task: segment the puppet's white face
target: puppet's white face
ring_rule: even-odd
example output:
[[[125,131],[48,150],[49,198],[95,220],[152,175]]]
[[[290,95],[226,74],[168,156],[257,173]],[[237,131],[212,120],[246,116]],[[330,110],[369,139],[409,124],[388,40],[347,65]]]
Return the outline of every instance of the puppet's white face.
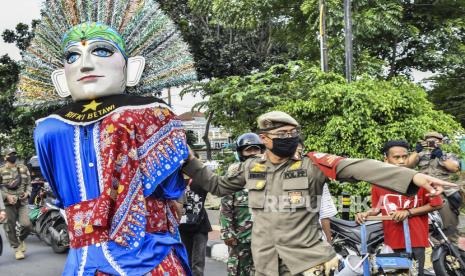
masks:
[[[106,96],[124,93],[126,87],[127,67],[126,60],[121,52],[111,43],[107,41],[98,39],[86,40],[88,41],[77,42],[71,45],[66,49],[65,54],[64,67],[67,86],[73,100],[76,101],[94,99]]]

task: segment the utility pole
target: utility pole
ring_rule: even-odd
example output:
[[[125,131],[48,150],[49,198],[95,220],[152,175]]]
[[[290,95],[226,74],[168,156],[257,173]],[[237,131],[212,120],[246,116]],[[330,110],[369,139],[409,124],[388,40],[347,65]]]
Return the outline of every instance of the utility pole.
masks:
[[[353,52],[352,35],[351,8],[351,0],[344,0],[344,16],[345,26],[344,30],[345,36],[345,73],[347,82],[350,83],[352,79],[352,74]]]
[[[319,27],[320,25],[319,32],[320,46],[321,66],[321,70],[324,72],[328,72],[328,51],[327,47],[326,26],[326,11],[325,0],[319,0],[320,17],[319,20],[320,22]]]

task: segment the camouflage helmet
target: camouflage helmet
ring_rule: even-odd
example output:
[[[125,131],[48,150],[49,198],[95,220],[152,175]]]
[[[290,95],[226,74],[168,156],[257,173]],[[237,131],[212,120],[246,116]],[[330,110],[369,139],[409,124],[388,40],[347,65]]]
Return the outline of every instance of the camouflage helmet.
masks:
[[[8,148],[4,148],[6,149],[2,150],[2,155],[5,156],[16,155],[17,153],[16,149],[10,147]]]

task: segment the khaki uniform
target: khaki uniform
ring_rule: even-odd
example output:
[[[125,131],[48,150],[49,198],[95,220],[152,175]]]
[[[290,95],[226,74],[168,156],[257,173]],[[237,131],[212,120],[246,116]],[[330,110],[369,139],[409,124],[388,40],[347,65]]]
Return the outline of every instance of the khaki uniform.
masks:
[[[17,164],[15,167],[10,168],[5,165],[0,168],[0,175],[2,180],[2,184],[1,192],[7,216],[7,222],[4,226],[11,246],[16,249],[19,245],[19,242],[25,239],[29,233],[32,227],[29,218],[27,205],[28,201],[27,198],[20,200],[19,198],[21,194],[26,193],[31,194],[31,180],[28,168],[26,166]],[[17,177],[18,171],[18,167],[21,175],[21,184],[16,190],[8,189],[5,185],[7,184]],[[17,219],[25,229],[24,236],[17,238],[15,228]],[[12,205],[7,202],[6,197],[8,195],[12,195],[17,197],[18,199],[16,203]]]
[[[444,158],[441,159],[437,158],[431,159],[431,153],[428,151],[419,152],[417,163],[418,161],[418,168],[420,172],[433,176],[440,179],[458,184],[464,184],[465,182],[460,174],[461,173],[453,173],[447,170],[443,162],[448,159],[452,159],[459,162],[458,158],[455,154],[449,153],[444,154]],[[443,208],[440,209],[439,212],[443,221],[445,235],[446,234],[452,242],[457,243],[459,236],[458,230],[457,228],[459,224],[459,218],[449,205],[449,202],[445,199]],[[460,190],[460,187],[456,188],[445,188],[443,197],[447,197]]]
[[[335,156],[324,154],[314,154],[322,163],[318,165],[307,156],[300,160],[292,159],[280,164],[273,164],[267,159],[266,154],[260,158],[249,159],[242,163],[236,174],[221,177],[214,174],[197,159],[189,161],[184,168],[184,172],[193,179],[193,185],[198,185],[212,193],[219,196],[227,195],[245,188],[249,190],[249,206],[252,210],[255,225],[252,229],[252,253],[257,275],[298,275],[311,268],[331,260],[336,255],[331,246],[322,239],[321,228],[319,222],[319,209],[323,187],[327,177],[322,170],[329,176],[344,181],[364,180],[398,192],[412,194],[417,192],[417,187],[410,183],[417,172],[372,160],[342,159]]]

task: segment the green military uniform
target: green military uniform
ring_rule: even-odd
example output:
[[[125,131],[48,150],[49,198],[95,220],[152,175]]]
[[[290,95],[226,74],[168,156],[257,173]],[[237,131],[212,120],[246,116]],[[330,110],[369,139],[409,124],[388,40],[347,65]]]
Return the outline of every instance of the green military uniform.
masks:
[[[0,174],[2,186],[1,191],[3,201],[5,205],[5,209],[7,216],[7,222],[4,226],[11,246],[17,249],[21,242],[26,238],[32,227],[28,216],[27,199],[28,198],[20,199],[20,196],[25,193],[31,194],[31,180],[28,168],[26,166],[18,164],[9,168],[7,165],[0,167]],[[24,236],[17,238],[15,228],[17,219],[25,229]],[[21,182],[19,186],[15,189],[10,189],[6,186],[17,177],[18,173],[20,174]],[[7,199],[7,195],[14,196],[17,198],[17,202],[13,204],[8,203]]]
[[[292,159],[280,164],[271,163],[265,153],[264,157],[249,159],[241,164],[239,169],[235,175],[221,177],[214,174],[197,159],[190,160],[184,168],[184,172],[194,180],[193,185],[199,185],[217,196],[223,196],[241,190],[245,187],[249,192],[249,206],[252,210],[254,221],[254,226],[252,230],[252,254],[257,275],[283,275],[278,272],[288,269],[293,276],[332,259],[335,255],[331,246],[322,239],[319,221],[319,206],[324,183],[327,179],[320,166],[318,166],[307,156],[300,160]],[[416,172],[412,170],[395,166],[372,160],[342,159],[336,164],[338,158],[330,155],[318,154],[319,159],[324,167],[331,169],[336,179],[346,181],[363,180],[405,194],[411,194],[416,193],[417,189],[411,182]]]
[[[248,191],[244,189],[230,195],[224,196],[221,200],[220,223],[222,228],[221,231],[221,238],[225,240],[233,238],[237,240],[237,245],[230,247],[229,256],[227,266],[228,275],[234,276],[238,275],[243,276],[253,275],[253,262],[251,249],[252,217],[248,205]],[[241,164],[237,163],[230,166],[228,173],[230,175],[235,175]]]

